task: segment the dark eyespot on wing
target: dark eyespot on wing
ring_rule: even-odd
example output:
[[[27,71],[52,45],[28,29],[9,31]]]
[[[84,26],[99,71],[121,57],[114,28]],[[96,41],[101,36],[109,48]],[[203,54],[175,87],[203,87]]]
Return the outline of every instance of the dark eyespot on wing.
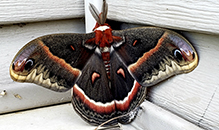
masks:
[[[181,61],[183,58],[183,57],[180,50],[176,49],[174,51],[173,49],[173,54],[176,59]]]

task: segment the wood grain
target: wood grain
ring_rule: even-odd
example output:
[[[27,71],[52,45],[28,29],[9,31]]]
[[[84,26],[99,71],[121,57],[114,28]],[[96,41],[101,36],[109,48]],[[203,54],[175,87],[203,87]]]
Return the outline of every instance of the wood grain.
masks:
[[[219,34],[219,0],[207,0],[203,1],[191,0],[174,0],[176,1],[168,0],[163,1],[157,0],[143,0],[145,1],[139,0],[107,0],[109,8],[108,18],[113,20],[131,23],[145,24],[167,28],[178,29],[182,30],[199,32]]]
[[[201,32],[213,34],[219,34],[219,1],[217,0],[193,1],[195,0],[174,0],[176,1],[168,0],[164,1],[154,0],[128,0],[106,0],[109,6],[108,19],[119,21],[131,23],[144,24],[163,27],[168,28],[184,30],[189,31]],[[0,24],[5,24],[22,23],[31,22],[52,20],[65,19],[69,19],[73,18],[84,17],[84,0],[67,0],[63,1],[43,0],[34,0],[30,1],[24,0],[4,0],[0,2]]]
[[[53,20],[66,19],[84,17],[84,1],[82,0],[67,0],[61,1],[55,0],[57,1],[51,0],[9,0],[11,1],[5,0],[1,0],[0,3],[0,24],[5,24],[22,23],[31,22],[44,21]]]
[[[148,94],[149,101],[164,108],[185,119],[205,129],[215,130],[219,130],[219,91],[218,87],[219,73],[219,24],[219,0],[196,1],[192,0],[161,1],[157,0],[144,0],[146,1],[137,0],[133,1],[129,0],[107,0],[109,7],[108,18],[114,20],[133,23],[159,26],[167,28],[190,31],[183,34],[192,42],[198,52],[200,60],[198,67],[193,72],[176,76],[151,88]],[[7,93],[5,96],[0,96],[0,113],[52,104],[70,100],[70,93],[65,93],[61,94],[50,91],[32,84],[22,84],[13,82],[9,76],[9,65],[18,50],[29,41],[39,36],[53,33],[76,32],[84,33],[84,22],[80,19],[75,20],[67,20],[47,22],[32,23],[20,26],[14,25],[1,26],[0,31],[0,79],[0,92],[5,89]],[[54,1],[50,0],[45,1],[41,0],[26,1],[22,0],[14,0],[8,1],[4,0],[0,2],[0,24],[6,24],[32,22],[72,18],[84,16],[83,4],[83,0]]]

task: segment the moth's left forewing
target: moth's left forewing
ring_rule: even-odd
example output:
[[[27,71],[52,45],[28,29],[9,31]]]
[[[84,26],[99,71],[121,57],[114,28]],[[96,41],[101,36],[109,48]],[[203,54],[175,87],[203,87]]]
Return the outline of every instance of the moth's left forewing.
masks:
[[[198,58],[197,53],[190,43],[184,38],[180,35],[172,31],[160,28],[150,27],[142,27],[140,28],[136,28],[119,31],[114,31],[113,34],[115,36],[119,36],[123,38],[123,41],[113,43],[113,45],[116,52],[122,60],[127,67],[130,73],[141,85],[146,86],[150,86],[155,84],[167,78],[176,74],[189,72],[193,70],[197,66],[198,62]]]
[[[10,69],[10,74],[13,80],[21,82],[32,82],[55,91],[66,91],[73,86],[80,75],[83,68],[89,58],[93,53],[95,47],[88,48],[84,46],[83,42],[95,36],[92,32],[91,34],[61,34],[47,35],[33,40],[23,47],[17,54],[11,64]]]

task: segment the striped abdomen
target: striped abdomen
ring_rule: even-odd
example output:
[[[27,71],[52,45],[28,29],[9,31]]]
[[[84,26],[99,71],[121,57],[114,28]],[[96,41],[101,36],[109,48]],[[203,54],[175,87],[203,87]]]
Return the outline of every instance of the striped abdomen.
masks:
[[[102,58],[104,62],[105,67],[108,78],[109,80],[110,78],[110,47],[102,47],[104,48],[100,48],[101,52]]]

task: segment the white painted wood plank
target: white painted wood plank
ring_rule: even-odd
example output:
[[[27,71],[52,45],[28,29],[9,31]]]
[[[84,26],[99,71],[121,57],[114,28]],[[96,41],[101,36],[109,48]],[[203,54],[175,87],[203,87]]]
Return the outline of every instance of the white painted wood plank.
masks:
[[[172,77],[172,78],[151,88],[149,92],[148,91],[149,100],[154,103],[182,117],[187,120],[191,121],[193,123],[206,129],[215,130],[219,130],[219,123],[218,125],[219,119],[219,93],[218,89],[219,85],[218,83],[219,71],[219,57],[218,59],[219,51],[219,45],[218,43],[219,39],[219,35],[209,35],[194,33],[185,33],[186,37],[191,41],[197,50],[199,55],[200,61],[198,66],[193,72]]]
[[[76,19],[74,20],[57,21],[49,22],[33,23],[25,25],[21,27],[16,25],[8,26],[3,26],[0,30],[0,62],[0,92],[6,90],[6,96],[0,96],[0,113],[2,113],[36,107],[69,101],[70,101],[71,97],[70,96],[70,92],[64,93],[56,93],[33,84],[13,82],[9,74],[9,66],[13,58],[18,51],[20,49],[28,42],[33,39],[47,34],[62,33],[85,33],[84,26],[84,21],[81,19]]]
[[[64,0],[62,1],[56,0],[9,0],[11,1],[6,0],[1,0],[0,3],[0,24],[7,24],[18,23],[23,22],[21,23],[28,22],[45,21],[49,20],[66,19],[73,18],[84,17],[84,4],[83,0]]]
[[[31,130],[59,130],[86,130],[91,130],[92,127],[79,117],[73,109],[71,104],[63,104],[65,105],[61,105],[48,107],[37,109],[20,112],[10,114],[2,115],[0,117],[0,128],[3,130]],[[95,128],[94,126],[93,129]]]
[[[161,106],[202,127],[212,129],[219,129],[218,122],[219,117],[218,98],[219,94],[218,89],[218,71],[219,62],[217,56],[219,55],[218,42],[218,35],[208,35],[192,33],[186,33],[187,36],[196,47],[200,56],[200,62],[198,67],[194,72],[184,75],[177,76],[169,80],[152,88],[149,94],[150,101]],[[168,6],[168,12],[164,11],[165,13],[161,15],[162,11],[158,12],[161,9],[166,9],[165,3],[160,3],[160,1],[148,1],[140,1],[141,5],[137,5],[138,1],[132,4],[132,1],[121,3],[108,1],[109,5],[109,19],[115,19],[127,22],[131,22],[163,26],[163,27],[178,28],[185,30],[201,31],[209,33],[218,33],[218,20],[217,22],[218,15],[213,12],[218,11],[216,7],[219,5],[212,0],[213,5],[209,1],[203,2],[209,7],[205,7],[200,3],[193,4],[193,1],[180,1],[185,3],[181,4],[176,1]],[[36,105],[41,104],[35,100],[38,99],[44,99],[44,104],[48,103],[47,97],[38,98],[38,96],[42,94],[33,95],[44,89],[39,87],[36,87],[31,84],[31,89],[37,92],[28,95],[30,96],[25,96],[25,94],[30,92],[29,88],[30,84],[26,85],[12,82],[9,76],[8,69],[8,65],[17,51],[16,50],[33,38],[50,33],[67,32],[72,32],[70,26],[75,26],[69,22],[64,22],[60,25],[55,22],[46,22],[40,25],[37,22],[35,27],[31,27],[27,29],[25,25],[23,28],[12,26],[4,27],[0,29],[0,34],[1,40],[0,44],[1,48],[0,53],[1,61],[0,75],[2,80],[0,80],[0,89],[2,90],[19,86],[25,86],[21,88],[25,91],[21,94],[19,93],[22,92],[15,89],[15,92],[9,89],[8,91],[8,95],[0,98],[0,102],[7,103],[6,98],[14,98],[9,106],[13,103],[16,108],[21,103],[18,97],[16,99],[14,95],[19,94],[22,98],[22,102],[30,100]],[[188,8],[187,12],[188,16],[184,13],[180,14],[178,8],[174,9],[177,4],[183,12],[187,9],[186,2],[187,2]],[[197,11],[193,11],[193,6],[198,6]],[[152,15],[146,13],[152,10],[155,11]],[[184,15],[188,17],[182,17],[179,22],[179,17]],[[204,20],[200,18],[202,12]],[[151,10],[145,11],[140,9],[149,9]],[[11,49],[7,48],[10,44]],[[203,13],[202,8],[206,10]],[[208,18],[207,16],[211,16],[213,18]],[[48,93],[54,94],[48,90]],[[148,19],[152,19],[152,21],[148,21]],[[43,92],[43,94],[47,94],[47,92]],[[133,6],[135,10],[131,9]],[[166,14],[169,18],[167,20]],[[35,21],[37,18],[32,20]],[[19,44],[14,44],[16,42]],[[210,7],[210,9],[206,8]],[[117,12],[115,12],[117,8]]]
[[[131,123],[131,125],[141,129],[144,130],[201,130],[203,129],[187,121],[182,118],[177,116],[172,113],[161,108],[151,103],[152,102],[150,102],[146,101],[141,104],[142,110],[140,110],[137,117],[135,121]]]
[[[43,108],[26,111],[15,113],[3,115],[0,116],[0,128],[6,130],[30,130],[28,129],[35,130],[65,130],[69,129],[80,130],[91,130],[97,127],[92,126],[87,123],[81,118],[77,114],[72,108],[72,104],[65,104],[61,105]],[[145,102],[141,105],[143,106],[143,110],[139,112],[137,118],[130,124],[125,125],[121,125],[121,129],[128,130],[158,130],[162,129],[171,130],[202,130],[202,129],[168,112],[163,109],[152,104],[148,102]]]
[[[108,18],[114,20],[142,24],[146,24],[164,27],[190,31],[194,31],[219,34],[219,1],[217,0],[196,1],[190,0],[185,1],[177,0],[173,1],[169,0],[163,1],[143,0],[145,1],[139,0],[130,1],[122,0],[107,0],[109,5],[109,9]],[[4,0],[0,2],[0,24],[8,24],[24,22],[30,22],[50,20],[65,19],[80,17],[84,17],[84,4],[83,0],[67,0],[63,1],[43,0],[12,0],[8,1]]]
[[[108,18],[113,20],[132,23],[145,24],[164,27],[167,28],[171,28],[183,30],[200,32],[211,33],[219,34],[219,0],[207,0],[203,1],[187,0],[167,0],[163,1],[157,0],[129,0],[130,1],[124,0],[107,0],[109,7]]]

